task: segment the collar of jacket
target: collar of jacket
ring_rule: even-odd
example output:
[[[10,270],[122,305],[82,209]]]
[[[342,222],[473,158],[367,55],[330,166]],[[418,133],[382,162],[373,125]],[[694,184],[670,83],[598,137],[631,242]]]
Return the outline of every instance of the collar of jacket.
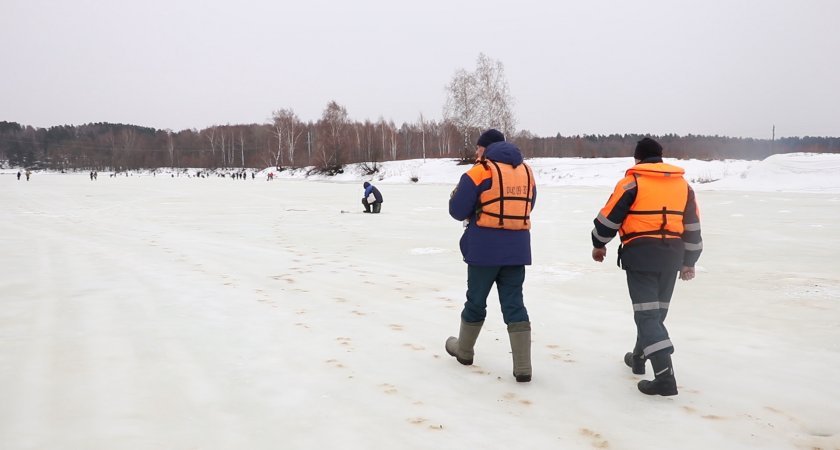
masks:
[[[651,176],[670,176],[677,175],[682,176],[686,172],[683,168],[662,162],[661,158],[655,157],[657,158],[649,158],[635,165],[626,171],[625,176],[636,174]]]

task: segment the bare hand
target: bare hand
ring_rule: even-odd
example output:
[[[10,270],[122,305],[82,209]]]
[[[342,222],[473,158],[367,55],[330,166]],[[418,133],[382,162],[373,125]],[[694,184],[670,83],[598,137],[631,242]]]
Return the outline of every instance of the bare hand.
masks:
[[[607,253],[607,251],[606,247],[598,248],[597,247],[592,249],[592,257],[594,261],[599,262],[603,262]]]
[[[680,271],[679,277],[681,280],[688,281],[692,280],[695,276],[695,268],[693,267],[683,266]]]

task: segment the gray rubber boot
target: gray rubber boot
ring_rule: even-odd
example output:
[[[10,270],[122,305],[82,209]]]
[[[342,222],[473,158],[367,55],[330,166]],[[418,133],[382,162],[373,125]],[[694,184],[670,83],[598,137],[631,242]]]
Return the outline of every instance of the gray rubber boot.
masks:
[[[530,322],[515,322],[508,324],[508,331],[509,335],[513,361],[513,374],[517,382],[530,382],[532,377],[531,354],[531,326]]]
[[[445,348],[448,354],[455,357],[460,364],[467,365],[472,365],[474,357],[474,346],[480,331],[483,325],[484,321],[469,323],[461,320],[460,329],[458,338],[450,336],[445,343]]]

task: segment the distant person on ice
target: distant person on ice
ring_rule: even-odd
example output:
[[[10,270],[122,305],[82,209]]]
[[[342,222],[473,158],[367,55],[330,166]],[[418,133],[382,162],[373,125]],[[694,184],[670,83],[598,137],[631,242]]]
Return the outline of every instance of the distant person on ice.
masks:
[[[20,169],[17,173],[17,180],[19,181],[21,177],[21,173]]]
[[[645,374],[645,361],[650,359],[655,377],[653,381],[641,380],[637,387],[643,394],[669,396],[678,394],[671,357],[674,349],[664,324],[677,276],[687,282],[695,277],[695,264],[702,252],[702,244],[699,211],[693,190],[683,178],[684,169],[662,162],[662,146],[651,138],[645,138],[637,143],[634,155],[636,165],[630,168],[594,221],[591,239],[593,244],[592,259],[601,263],[606,255],[606,245],[618,233],[622,242],[617,251],[619,266],[625,270],[629,293],[633,306],[637,337],[633,351],[625,354],[624,361],[634,374]]]
[[[449,337],[445,343],[446,352],[463,365],[472,365],[474,356],[474,346],[486,316],[487,296],[495,283],[504,320],[507,325],[513,361],[513,374],[517,382],[530,382],[532,376],[531,357],[531,326],[523,295],[523,285],[525,277],[525,266],[531,264],[530,230],[530,214],[536,199],[536,188],[532,170],[523,160],[520,150],[514,145],[504,141],[504,134],[491,128],[479,137],[476,147],[477,163],[462,176],[449,201],[449,213],[455,220],[468,221],[460,242],[460,248],[468,269],[466,300],[460,316],[460,328],[458,337]]]
[[[362,202],[365,208],[365,213],[380,213],[383,200],[382,194],[380,192],[376,187],[368,182],[363,182],[364,192]]]

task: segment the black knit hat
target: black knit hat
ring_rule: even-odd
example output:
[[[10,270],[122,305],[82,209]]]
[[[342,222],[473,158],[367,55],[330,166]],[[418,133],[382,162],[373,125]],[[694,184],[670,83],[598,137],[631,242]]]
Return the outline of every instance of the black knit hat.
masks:
[[[637,143],[634,154],[634,158],[640,161],[650,157],[661,157],[663,152],[662,146],[657,142],[651,138],[645,137]]]
[[[487,147],[493,143],[505,141],[504,135],[499,131],[495,129],[488,129],[480,135],[476,144],[483,147]]]

